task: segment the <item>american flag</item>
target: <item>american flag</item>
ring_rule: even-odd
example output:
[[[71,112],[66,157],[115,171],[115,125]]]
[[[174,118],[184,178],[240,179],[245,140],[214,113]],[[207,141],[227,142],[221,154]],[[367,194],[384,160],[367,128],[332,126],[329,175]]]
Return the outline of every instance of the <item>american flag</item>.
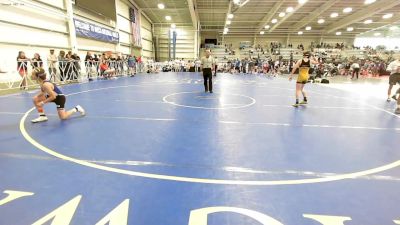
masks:
[[[130,18],[132,29],[132,38],[134,46],[141,47],[141,40],[140,23],[140,15],[138,14],[138,10],[135,8],[130,8]]]

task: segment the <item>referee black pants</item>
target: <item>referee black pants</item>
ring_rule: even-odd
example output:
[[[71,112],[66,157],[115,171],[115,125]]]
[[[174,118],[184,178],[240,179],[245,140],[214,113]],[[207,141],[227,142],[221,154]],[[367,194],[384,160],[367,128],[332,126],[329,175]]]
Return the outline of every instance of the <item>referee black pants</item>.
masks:
[[[359,78],[359,73],[360,69],[359,68],[355,68],[353,71],[352,76],[352,80],[354,77],[355,74],[357,79]]]
[[[212,92],[212,72],[211,68],[203,68],[203,74],[205,90],[207,93],[208,91]]]

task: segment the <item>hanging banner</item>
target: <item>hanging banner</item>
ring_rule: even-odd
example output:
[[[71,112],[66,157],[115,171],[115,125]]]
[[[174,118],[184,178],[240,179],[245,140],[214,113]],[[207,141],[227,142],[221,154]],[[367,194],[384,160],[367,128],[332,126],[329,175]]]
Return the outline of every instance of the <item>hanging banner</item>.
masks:
[[[129,11],[130,19],[132,30],[132,39],[133,45],[137,47],[141,47],[142,46],[141,41],[141,36],[140,13],[139,15],[138,10],[135,8],[130,8]]]
[[[82,37],[94,39],[102,41],[109,42],[118,43],[119,41],[119,33],[109,29],[101,27],[97,25],[80,20],[76,19],[74,19],[74,23],[75,27],[76,35]]]

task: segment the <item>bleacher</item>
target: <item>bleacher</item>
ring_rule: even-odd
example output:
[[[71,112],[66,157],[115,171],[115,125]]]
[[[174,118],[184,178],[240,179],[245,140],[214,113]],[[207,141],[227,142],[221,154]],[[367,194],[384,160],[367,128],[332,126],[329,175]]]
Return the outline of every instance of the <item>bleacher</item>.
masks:
[[[260,59],[272,58],[274,61],[277,57],[282,56],[284,60],[290,59],[291,52],[293,55],[293,60],[297,61],[302,58],[303,51],[296,48],[292,48],[282,47],[280,49],[276,49],[278,55],[270,53],[270,48],[264,46],[264,54],[260,49],[256,49],[252,47],[248,47],[239,49],[233,49],[236,55],[231,55],[226,49],[224,45],[215,45],[212,49],[213,56],[217,59],[219,63],[226,63],[231,60],[249,58],[262,58]],[[317,56],[323,56],[326,58],[353,58],[364,59],[369,56],[372,56],[366,50],[360,49],[344,49],[344,50],[333,48],[314,48],[313,53]],[[390,56],[387,54],[383,54],[383,51],[377,54],[380,58],[385,59]],[[204,56],[204,48],[200,50],[200,57]],[[400,55],[400,51],[395,51],[393,56]]]
[[[294,48],[280,48],[279,52],[283,59],[290,59],[291,52],[292,54],[293,52],[293,60],[297,60],[302,59],[303,55],[301,50]]]
[[[355,49],[345,49],[347,50],[343,50],[342,53],[343,53],[342,56],[348,58],[354,58],[354,57],[356,58],[363,59],[367,56],[367,52],[365,50]]]

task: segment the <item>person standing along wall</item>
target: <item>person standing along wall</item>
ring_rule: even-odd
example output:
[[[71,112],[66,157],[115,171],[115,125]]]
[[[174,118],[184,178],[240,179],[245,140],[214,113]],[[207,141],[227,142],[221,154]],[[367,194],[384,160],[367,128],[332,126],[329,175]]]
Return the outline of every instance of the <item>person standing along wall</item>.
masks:
[[[50,49],[50,56],[49,54],[47,58],[48,64],[48,71],[50,76],[50,80],[54,80],[52,81],[55,82],[55,77],[57,73],[57,57],[54,53],[54,49]]]
[[[28,59],[23,51],[19,51],[17,58],[17,69],[22,79],[22,80],[20,84],[20,89],[28,90],[27,83],[27,73],[28,61],[30,61],[30,59]]]

